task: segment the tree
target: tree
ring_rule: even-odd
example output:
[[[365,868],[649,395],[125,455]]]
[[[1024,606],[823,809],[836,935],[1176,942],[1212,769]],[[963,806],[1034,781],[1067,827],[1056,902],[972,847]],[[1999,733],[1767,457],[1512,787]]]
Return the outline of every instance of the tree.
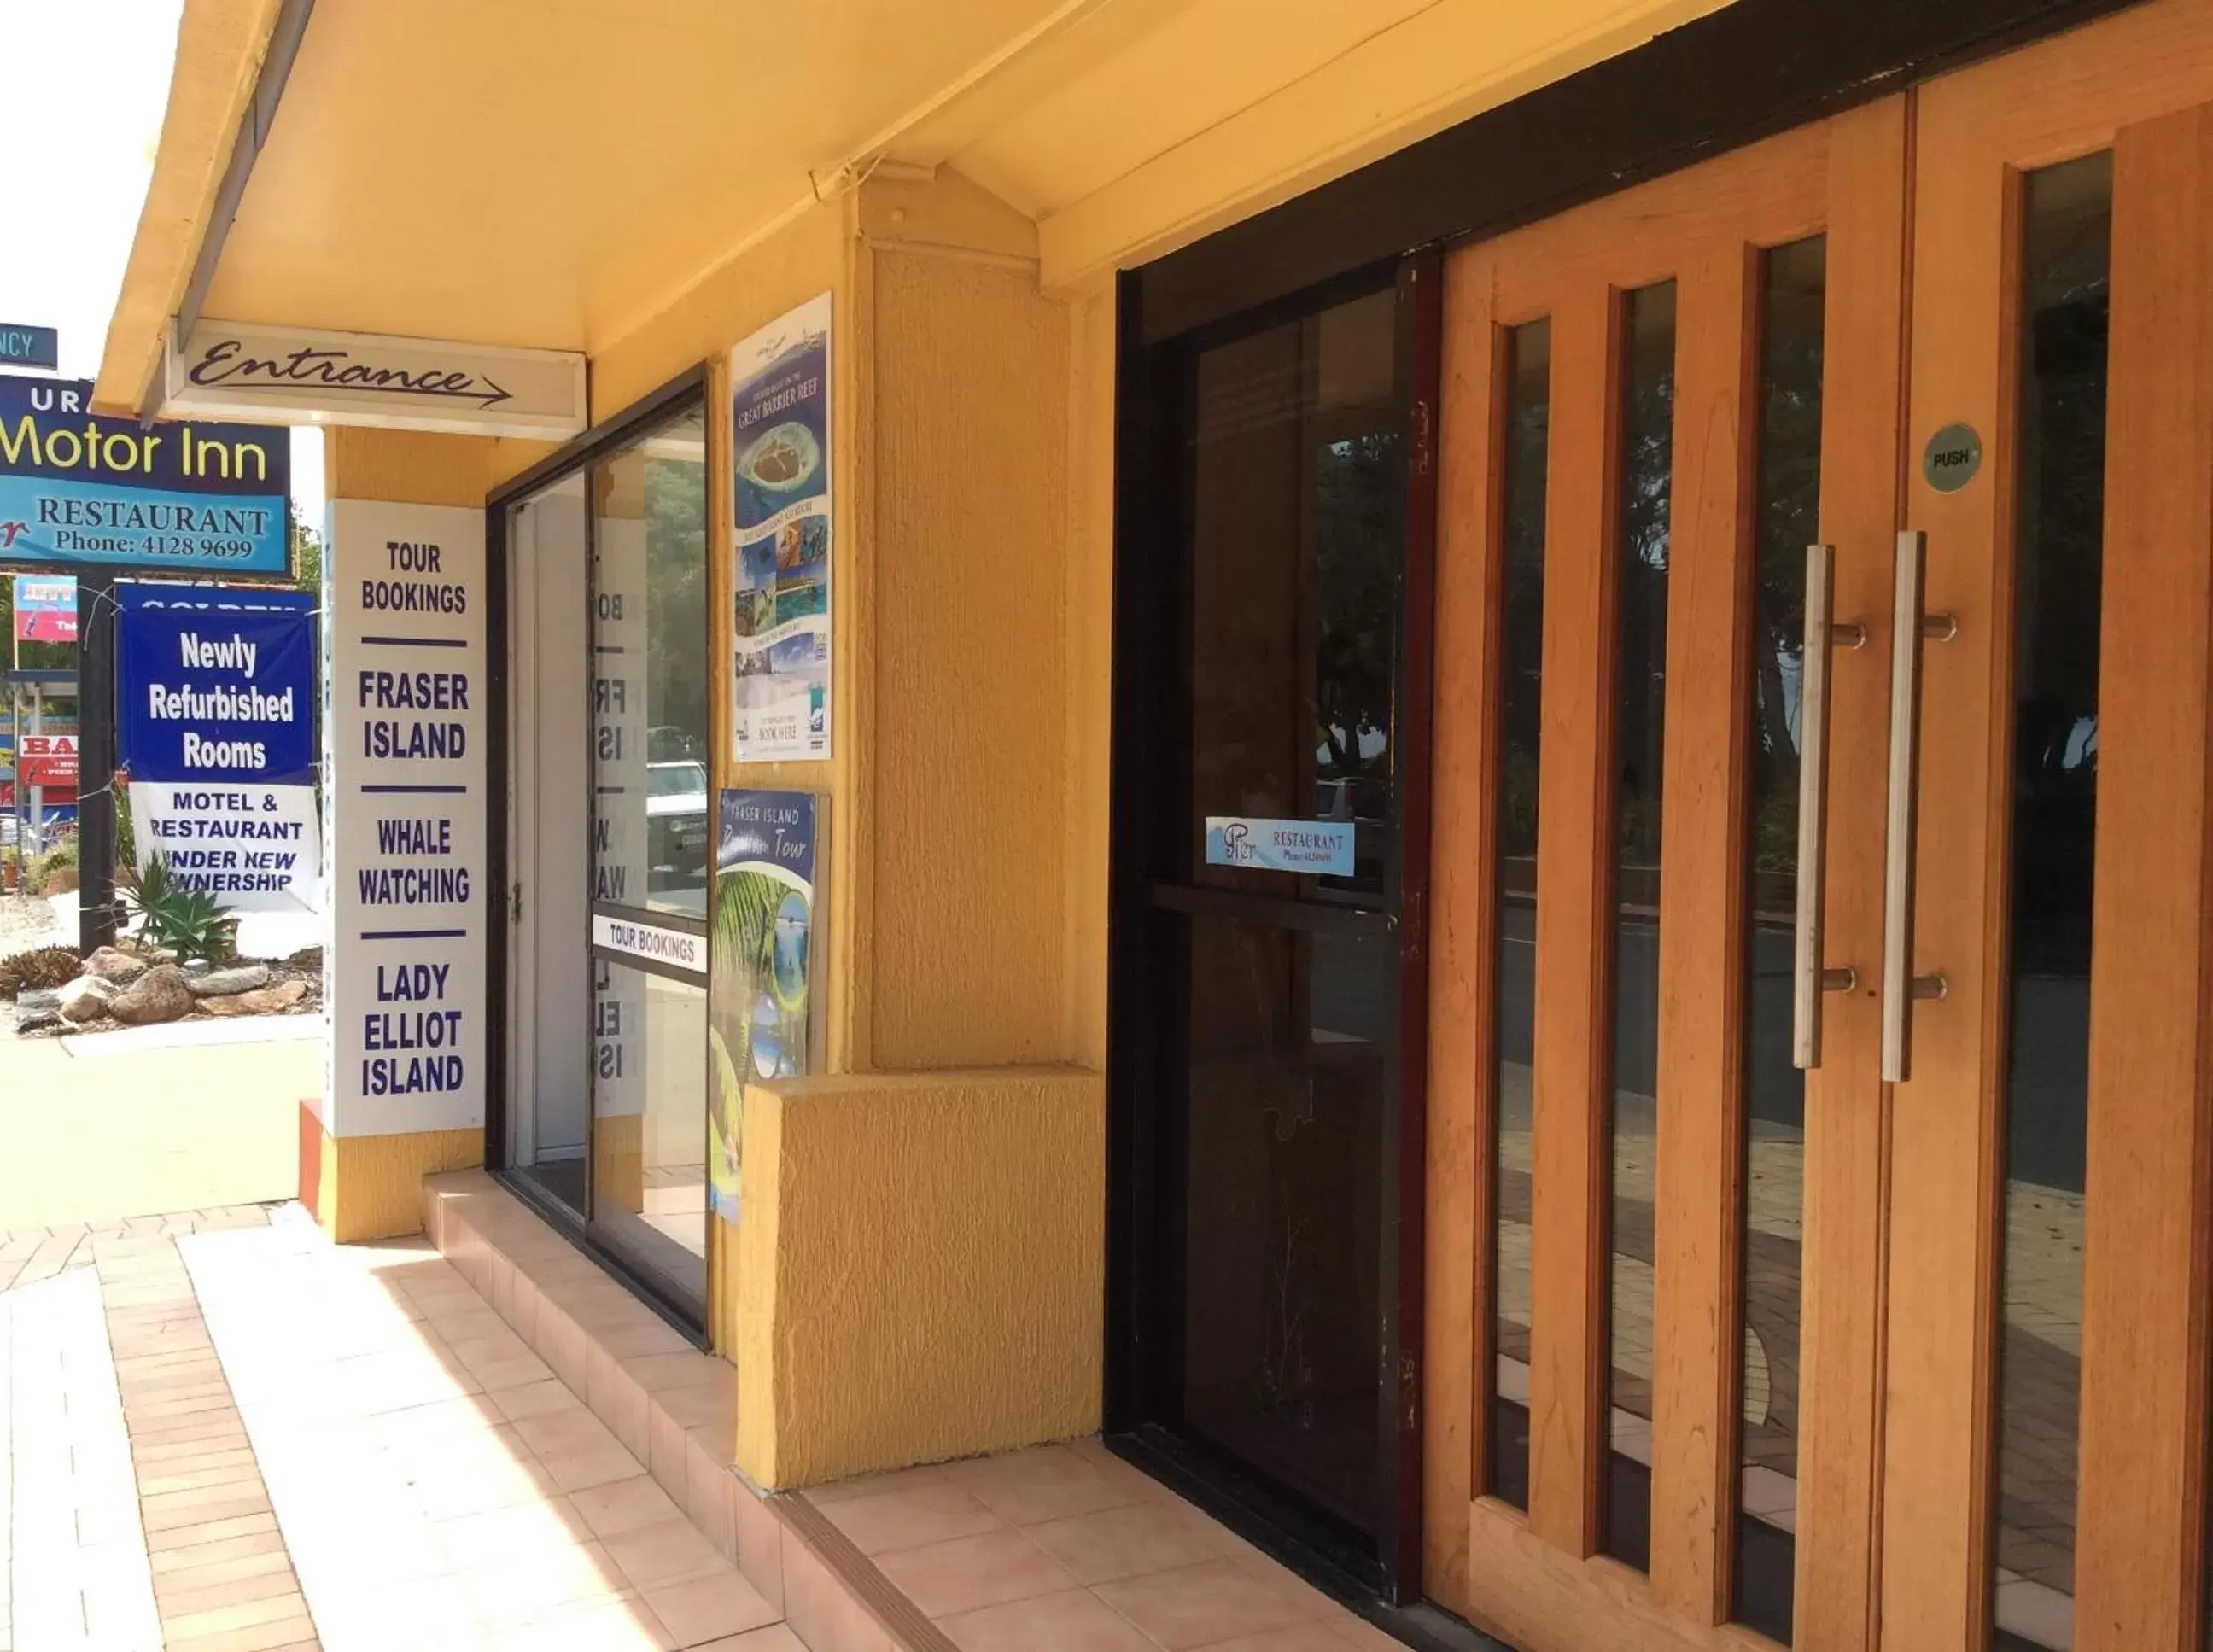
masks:
[[[1315,698],[1320,742],[1329,752],[1326,777],[1389,777],[1388,747],[1363,757],[1361,735],[1388,735],[1393,724],[1399,610],[1403,557],[1403,478],[1396,432],[1364,432],[1329,444],[1317,457]]]
[[[647,522],[647,578],[651,644],[647,655],[648,700],[651,726],[683,731],[680,745],[648,749],[654,759],[705,758],[710,702],[708,639],[711,618],[708,588],[705,466],[695,460],[655,455],[645,460],[643,488]]]
[[[304,521],[299,511],[296,502],[288,501],[289,532],[295,588],[313,594],[319,594],[321,588],[324,546],[321,536]]]

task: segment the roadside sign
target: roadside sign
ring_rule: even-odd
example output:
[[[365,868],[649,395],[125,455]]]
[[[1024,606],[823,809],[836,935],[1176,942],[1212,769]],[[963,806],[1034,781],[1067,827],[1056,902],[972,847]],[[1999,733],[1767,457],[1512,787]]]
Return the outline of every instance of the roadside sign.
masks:
[[[14,635],[15,641],[40,643],[75,643],[78,638],[76,581],[73,576],[18,575],[14,578]]]
[[[290,572],[290,437],[283,428],[194,421],[141,427],[136,421],[91,415],[91,382],[0,374],[0,565],[43,572],[83,567],[123,572],[212,572],[227,578],[283,576]]]
[[[18,764],[21,781],[34,787],[62,786],[73,788],[78,783],[78,754],[76,737],[68,735],[25,735],[21,736]]]
[[[31,325],[0,322],[0,365],[50,369],[58,367],[58,335],[57,328]]]

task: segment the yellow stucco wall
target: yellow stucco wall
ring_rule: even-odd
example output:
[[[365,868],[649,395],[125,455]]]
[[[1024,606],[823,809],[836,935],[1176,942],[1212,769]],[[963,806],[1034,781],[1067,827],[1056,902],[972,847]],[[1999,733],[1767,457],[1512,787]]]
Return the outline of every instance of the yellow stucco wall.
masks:
[[[385,1136],[338,1137],[321,1133],[317,1186],[302,1190],[318,1222],[337,1243],[354,1243],[409,1235],[423,1231],[422,1181],[428,1174],[480,1166],[484,1159],[484,1131],[479,1127]]]
[[[1088,1070],[1056,1067],[816,1079],[753,1087],[747,1100],[735,1355],[740,1369],[737,1463],[760,1484],[780,1488],[1088,1432],[1098,1427],[1103,1376],[1105,1122],[1101,1079]]]
[[[826,204],[694,282],[677,305],[593,360],[593,417],[608,419],[694,363],[710,363],[714,658],[729,659],[727,350],[741,337],[820,290],[832,293],[838,510],[835,761],[738,768],[727,760],[726,676],[714,709],[717,783],[805,788],[829,800],[827,1066],[834,1076],[758,1093],[746,1124],[746,1213],[733,1259],[718,1229],[717,1341],[741,1369],[741,1460],[766,1484],[792,1484],[1077,1433],[1097,1426],[1101,1381],[1104,1177],[1103,1087],[1096,1073],[1010,1064],[1104,1061],[1106,755],[1114,325],[1111,290],[1067,301],[1039,292],[1033,225],[959,178],[878,180]],[[342,428],[327,433],[331,494],[471,505],[547,451],[543,444]],[[428,1171],[481,1158],[481,1133],[324,1142],[321,1208],[341,1238],[412,1230],[414,1184]]]
[[[1080,1432],[1096,1426],[1101,1381],[1104,1176],[1103,1088],[1096,1073],[1012,1064],[1104,1061],[1106,755],[1111,600],[1114,300],[1104,283],[1071,301],[1039,294],[1033,224],[960,179],[877,180],[826,204],[693,283],[677,305],[593,360],[594,418],[608,419],[694,363],[710,363],[714,658],[729,659],[727,351],[737,339],[820,290],[833,294],[838,509],[836,760],[739,768],[729,762],[725,676],[714,706],[717,783],[804,788],[829,800],[827,1067],[833,1076],[759,1093],[746,1123],[746,1216],[732,1259],[717,1228],[716,1340],[741,1369],[741,1458],[765,1483],[791,1484]],[[471,504],[544,454],[543,444],[343,428],[327,433],[332,495]],[[324,1207],[343,1237],[405,1230],[420,1173],[481,1156],[481,1135],[466,1145],[433,1137],[326,1143]]]
[[[1064,308],[1039,296],[1030,266],[894,245],[875,248],[872,560],[875,719],[865,734],[874,764],[873,896],[865,958],[872,1066],[883,1070],[1044,1060],[1062,1057],[1067,660],[1062,560],[1066,524],[1067,326]]]
[[[513,470],[526,468],[540,445],[479,437],[335,425],[325,430],[325,491],[329,498],[350,498],[481,507],[498,477],[499,449],[515,449]]]

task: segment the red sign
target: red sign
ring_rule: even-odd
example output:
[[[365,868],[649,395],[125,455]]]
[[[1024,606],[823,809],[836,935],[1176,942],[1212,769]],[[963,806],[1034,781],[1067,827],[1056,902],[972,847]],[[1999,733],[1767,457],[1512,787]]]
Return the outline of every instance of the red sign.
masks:
[[[79,777],[76,738],[70,735],[27,735],[21,737],[18,762],[19,777],[24,784],[35,787],[65,786],[74,789]]]
[[[17,641],[70,643],[77,641],[76,584],[74,576],[18,575],[14,581],[15,637]]]

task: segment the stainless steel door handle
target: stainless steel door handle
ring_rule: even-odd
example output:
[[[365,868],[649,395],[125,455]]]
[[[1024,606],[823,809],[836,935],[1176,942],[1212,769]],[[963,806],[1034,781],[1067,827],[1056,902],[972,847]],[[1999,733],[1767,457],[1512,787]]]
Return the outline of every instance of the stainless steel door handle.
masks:
[[[1856,988],[1856,971],[1850,967],[1825,967],[1823,931],[1831,649],[1862,647],[1866,641],[1865,627],[1856,623],[1833,624],[1833,546],[1818,543],[1808,546],[1801,670],[1801,738],[1794,957],[1794,1064],[1800,1070],[1814,1070],[1820,1065],[1823,993]]]
[[[1910,1076],[1912,1003],[1943,999],[1948,988],[1942,972],[1912,975],[1916,828],[1917,814],[1919,713],[1923,641],[1950,641],[1958,632],[1953,616],[1923,613],[1926,535],[1906,529],[1899,533],[1895,562],[1882,972],[1881,1079],[1889,1082],[1905,1082]]]

